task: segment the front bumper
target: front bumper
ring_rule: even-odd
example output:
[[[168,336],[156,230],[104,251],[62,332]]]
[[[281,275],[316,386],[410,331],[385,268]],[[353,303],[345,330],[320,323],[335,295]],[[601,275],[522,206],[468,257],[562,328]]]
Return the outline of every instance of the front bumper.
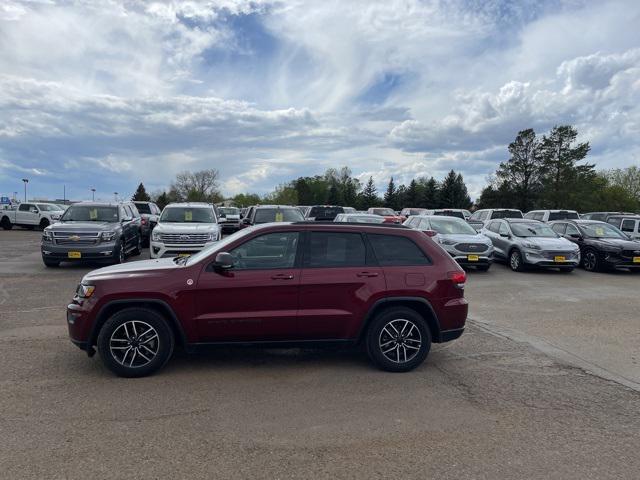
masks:
[[[445,245],[441,245],[454,260],[461,266],[471,266],[478,265],[482,266],[491,265],[493,262],[493,246],[482,252],[466,252],[458,250],[453,246]]]
[[[220,222],[219,225],[222,233],[233,232],[237,232],[240,228],[240,222]]]
[[[626,269],[640,269],[640,262],[634,262],[633,259],[635,257],[626,257],[622,256],[617,252],[603,252],[601,257],[604,263],[607,267],[617,269],[621,268]]]
[[[151,241],[150,244],[150,257],[154,258],[173,257],[182,254],[191,254],[199,252],[199,251],[216,243],[212,241],[201,244],[177,244],[179,245],[166,244],[161,242]]]
[[[558,253],[528,249],[524,249],[522,252],[523,261],[527,264],[539,267],[552,268],[560,268],[564,267],[569,268],[576,268],[580,263],[580,252],[556,252]],[[564,260],[557,260],[558,257],[564,257]]]
[[[58,261],[80,262],[85,261],[110,261],[118,255],[120,246],[115,242],[111,241],[92,245],[83,245],[79,246],[67,245],[56,245],[52,243],[41,243],[41,251],[43,259],[48,259]],[[77,252],[81,255],[78,257],[69,257],[69,252]]]

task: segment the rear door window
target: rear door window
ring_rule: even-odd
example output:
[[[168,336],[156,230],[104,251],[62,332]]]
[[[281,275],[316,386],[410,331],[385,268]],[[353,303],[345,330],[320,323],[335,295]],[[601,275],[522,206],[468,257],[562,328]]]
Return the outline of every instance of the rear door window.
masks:
[[[372,246],[378,262],[381,266],[410,266],[431,265],[430,260],[412,240],[406,237],[401,236],[377,234],[366,234]]]
[[[624,219],[621,225],[621,229],[623,232],[627,232],[632,233],[635,231],[635,222],[634,220]]]
[[[303,264],[307,268],[338,267],[366,266],[366,247],[361,233],[337,232],[311,232],[309,235],[308,247]]]

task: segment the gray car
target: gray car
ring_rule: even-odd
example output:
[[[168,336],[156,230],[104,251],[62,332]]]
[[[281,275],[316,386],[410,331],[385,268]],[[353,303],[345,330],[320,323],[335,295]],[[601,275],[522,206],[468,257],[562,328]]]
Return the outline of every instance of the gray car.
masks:
[[[496,259],[506,260],[513,271],[523,271],[529,266],[556,268],[568,273],[580,264],[580,251],[577,246],[568,240],[559,236],[546,224],[535,220],[519,219],[499,219],[488,222],[482,230],[483,234],[490,238],[494,246]]]
[[[493,261],[493,246],[491,240],[483,234],[479,233],[465,221],[461,218],[436,215],[415,215],[405,221],[404,225],[423,231],[430,236],[462,266],[472,266],[483,271],[488,271]]]

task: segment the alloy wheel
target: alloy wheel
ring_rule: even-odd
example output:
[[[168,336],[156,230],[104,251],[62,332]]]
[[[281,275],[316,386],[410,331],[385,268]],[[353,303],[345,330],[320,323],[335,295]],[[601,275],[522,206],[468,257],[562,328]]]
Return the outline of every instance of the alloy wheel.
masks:
[[[109,341],[109,347],[112,357],[120,364],[129,368],[138,368],[149,364],[157,356],[160,346],[158,332],[152,326],[145,322],[138,320],[131,320],[123,323],[114,330]]]
[[[411,361],[418,353],[422,345],[422,338],[419,327],[410,320],[404,319],[394,319],[386,324],[382,329],[379,336],[378,342],[380,350],[387,359],[395,363],[402,364]]]
[[[597,258],[595,253],[590,251],[585,254],[584,259],[584,267],[586,270],[591,271],[595,270],[597,265]]]
[[[520,257],[518,253],[514,251],[511,255],[510,258],[510,265],[512,269],[513,270],[517,270],[520,266]]]

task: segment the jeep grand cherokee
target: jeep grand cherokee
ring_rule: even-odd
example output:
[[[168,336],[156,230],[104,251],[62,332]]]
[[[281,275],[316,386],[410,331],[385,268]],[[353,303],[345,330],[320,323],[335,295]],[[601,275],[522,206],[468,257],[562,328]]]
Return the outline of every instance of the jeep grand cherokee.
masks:
[[[465,273],[447,253],[421,232],[402,226],[310,222],[282,223],[247,228],[190,257],[148,260],[94,270],[83,278],[66,313],[71,340],[91,356],[97,349],[105,365],[119,376],[134,377],[148,375],[160,369],[170,358],[176,342],[190,352],[204,345],[253,343],[283,346],[318,343],[347,345],[364,342],[370,359],[379,367],[388,371],[408,371],[421,364],[429,352],[432,342],[446,342],[459,337],[464,329],[468,307],[464,294]]]

